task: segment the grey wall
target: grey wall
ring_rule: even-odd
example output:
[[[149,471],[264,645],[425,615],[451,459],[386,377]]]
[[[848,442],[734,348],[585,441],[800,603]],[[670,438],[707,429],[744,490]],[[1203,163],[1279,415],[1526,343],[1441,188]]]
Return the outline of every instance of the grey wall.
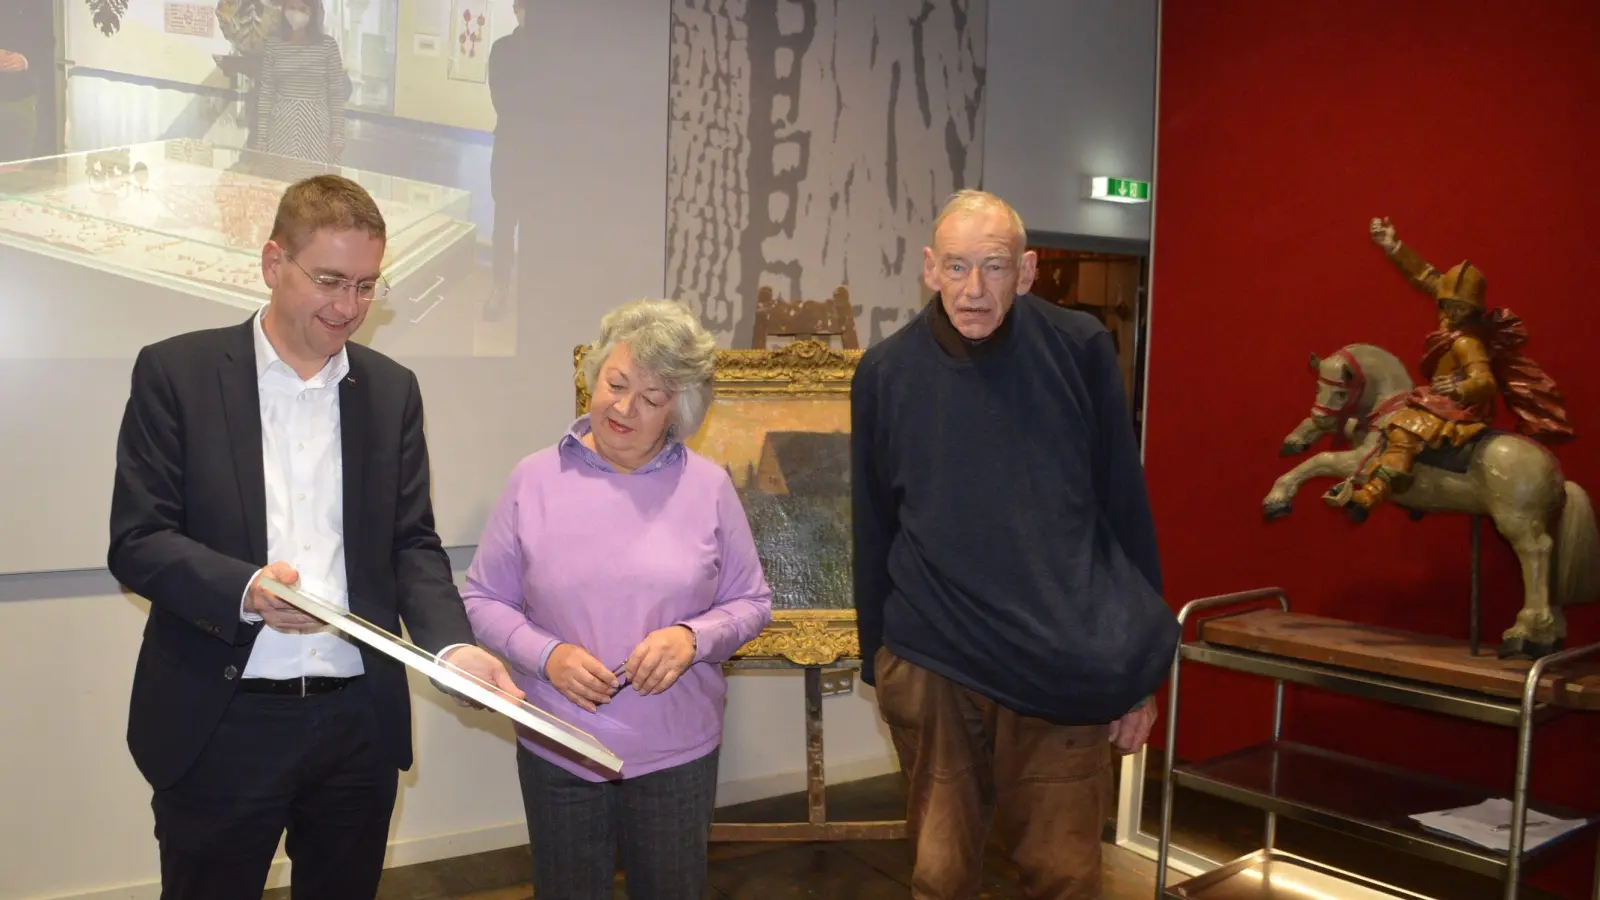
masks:
[[[989,45],[985,115],[983,187],[1004,197],[1016,207],[1030,230],[1140,240],[1149,239],[1151,205],[1125,205],[1088,200],[1086,179],[1094,174],[1152,180],[1153,158],[1157,0],[991,0],[989,11]]]
[[[955,189],[975,185],[982,169],[987,0],[873,0],[673,0],[666,293],[695,304],[723,346],[749,347],[754,303],[760,287],[769,286],[783,299],[823,299],[846,283],[857,306],[857,330],[864,345],[892,331],[924,301],[919,281],[921,250],[939,206]]]

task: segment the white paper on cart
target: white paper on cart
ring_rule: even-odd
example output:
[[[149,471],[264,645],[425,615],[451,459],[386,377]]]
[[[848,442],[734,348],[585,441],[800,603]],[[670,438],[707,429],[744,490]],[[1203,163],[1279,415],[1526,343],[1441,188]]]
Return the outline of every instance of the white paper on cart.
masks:
[[[510,718],[541,736],[570,749],[613,773],[619,773],[622,767],[621,759],[586,732],[456,667],[437,661],[433,654],[335,605],[266,577],[259,580],[260,587],[358,641],[393,658],[431,678],[437,684]]]
[[[1513,801],[1502,798],[1492,798],[1476,805],[1441,811],[1416,814],[1409,816],[1425,827],[1504,854],[1509,853]],[[1537,812],[1530,806],[1527,811],[1523,851],[1531,850],[1585,825],[1587,820],[1560,819]]]

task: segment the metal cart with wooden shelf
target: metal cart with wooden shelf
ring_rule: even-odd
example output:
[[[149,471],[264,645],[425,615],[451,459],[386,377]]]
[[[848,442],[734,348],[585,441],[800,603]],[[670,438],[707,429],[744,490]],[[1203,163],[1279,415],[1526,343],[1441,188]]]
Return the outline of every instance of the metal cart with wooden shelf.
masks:
[[[1502,880],[1506,900],[1516,899],[1524,871],[1581,834],[1592,834],[1600,820],[1587,814],[1540,802],[1539,810],[1554,817],[1585,820],[1584,826],[1532,849],[1523,848],[1535,728],[1571,711],[1600,709],[1600,670],[1592,665],[1574,672],[1574,664],[1600,653],[1600,643],[1577,647],[1529,663],[1481,655],[1462,642],[1292,613],[1283,590],[1270,588],[1194,600],[1178,613],[1181,626],[1197,621],[1195,640],[1179,642],[1171,668],[1155,897],[1200,900],[1263,898],[1427,898],[1276,849],[1277,818],[1282,816]],[[1497,795],[1482,789],[1282,739],[1285,683],[1290,683],[1514,729],[1518,737],[1508,852],[1502,853],[1422,827],[1410,815],[1472,805]],[[1271,678],[1274,683],[1271,739],[1261,744],[1196,763],[1177,764],[1180,676],[1185,661]],[[1178,788],[1187,788],[1257,808],[1266,814],[1263,848],[1223,867],[1172,886],[1166,884],[1173,804]],[[1597,862],[1594,897],[1600,900],[1600,866]]]

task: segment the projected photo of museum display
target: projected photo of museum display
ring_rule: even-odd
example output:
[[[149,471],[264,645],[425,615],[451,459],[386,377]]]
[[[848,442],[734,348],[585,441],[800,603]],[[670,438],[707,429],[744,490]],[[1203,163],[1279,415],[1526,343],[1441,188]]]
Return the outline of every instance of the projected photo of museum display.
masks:
[[[20,307],[15,320],[24,325],[0,338],[0,355],[6,358],[131,357],[144,343],[187,330],[236,324],[266,303],[270,295],[261,274],[261,251],[270,234],[279,199],[289,184],[327,169],[298,160],[191,140],[171,140],[46,158],[0,167],[0,259],[13,286],[0,304]],[[389,229],[383,274],[392,289],[383,305],[372,310],[358,340],[385,352],[407,356],[494,356],[515,354],[514,322],[483,321],[466,287],[476,268],[477,229],[469,217],[470,193],[451,187],[345,168],[338,172],[362,184],[378,203]],[[85,316],[94,316],[95,329],[73,326]]]
[[[351,340],[413,371],[424,410],[436,530],[447,547],[475,543],[508,470],[570,423],[570,403],[558,389],[574,343],[592,338],[601,310],[630,298],[663,295],[667,109],[662,101],[672,15],[666,4],[618,17],[609,4],[556,0],[520,22],[510,0],[320,0],[321,16],[297,26],[276,2],[87,4],[0,0],[0,8],[36,11],[36,37],[0,27],[0,50],[24,53],[36,78],[36,138],[23,147],[0,109],[0,397],[14,441],[0,442],[0,494],[28,513],[30,527],[0,548],[0,574],[92,570],[105,565],[106,519],[133,362],[144,347],[191,332],[240,326],[271,301],[261,262],[283,194],[294,183],[325,172],[355,180],[374,198],[387,224],[382,293]],[[600,44],[573,35],[605,35]]]

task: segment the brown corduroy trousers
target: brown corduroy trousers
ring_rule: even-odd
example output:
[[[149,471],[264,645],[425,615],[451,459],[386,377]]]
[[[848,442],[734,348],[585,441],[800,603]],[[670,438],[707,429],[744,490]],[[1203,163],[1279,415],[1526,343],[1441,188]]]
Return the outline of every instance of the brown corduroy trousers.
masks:
[[[1101,896],[1101,831],[1110,801],[1113,752],[1107,725],[1069,726],[1021,715],[940,675],[903,660],[884,648],[874,658],[880,714],[889,726],[904,774],[909,778],[908,834],[915,856],[912,895],[917,900],[968,900],[978,895],[986,840],[993,823],[1017,868],[1024,895],[1031,900],[1090,900]]]

